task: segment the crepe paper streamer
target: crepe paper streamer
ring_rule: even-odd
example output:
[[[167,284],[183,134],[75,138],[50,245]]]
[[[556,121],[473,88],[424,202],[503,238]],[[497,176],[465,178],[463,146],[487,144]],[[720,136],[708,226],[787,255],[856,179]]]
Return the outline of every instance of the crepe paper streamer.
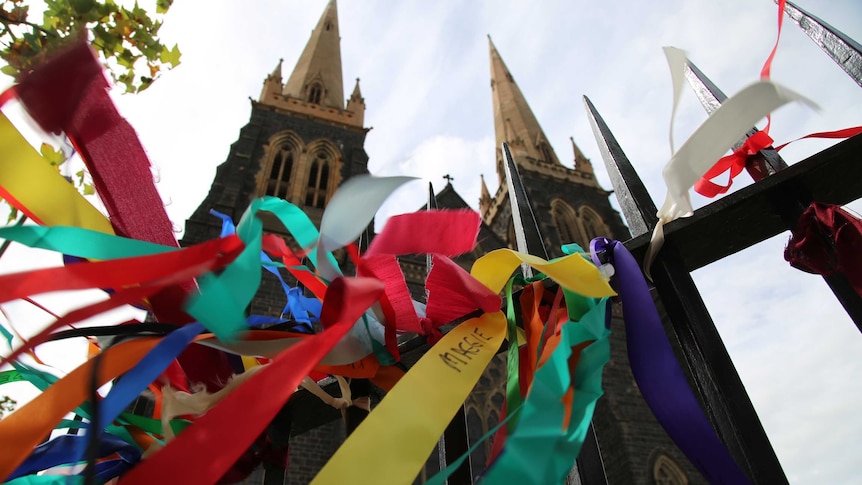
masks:
[[[93,368],[93,359],[90,359],[16,411],[0,421],[0,442],[17,444],[0,455],[0,479],[7,477],[30,453],[65,415],[88,397],[89,384]],[[119,344],[104,351],[98,376],[100,386],[133,367],[160,339],[141,338]]]
[[[734,150],[732,154],[721,158],[699,179],[694,183],[694,191],[706,197],[713,197],[717,195],[726,193],[732,185],[733,179],[743,171],[748,157],[753,156],[772,145],[773,141],[765,131],[758,131],[745,140],[742,146]],[[728,171],[728,181],[726,185],[719,185],[710,180]]]
[[[693,212],[688,191],[703,175],[727,151],[759,120],[782,105],[792,101],[797,101],[815,108],[815,104],[803,96],[770,81],[759,81],[748,86],[727,100],[701,124],[672,157],[662,171],[667,189],[665,202],[656,214],[659,220],[654,229],[644,260],[644,273],[650,278],[649,268],[664,240],[663,225],[679,217],[690,216]],[[686,59],[684,51],[671,47],[664,47],[665,52],[672,75],[674,105],[682,94],[682,86],[678,73],[684,70]]]
[[[34,120],[48,133],[65,132],[88,167],[98,193],[107,208],[113,226],[118,234],[132,238],[177,247],[172,226],[153,182],[149,161],[133,129],[117,111],[108,94],[109,85],[103,75],[101,66],[94,53],[86,43],[79,43],[67,51],[50,59],[22,77],[17,87],[18,97]]]
[[[18,371],[14,370],[10,370],[8,371],[0,372],[0,385],[6,384],[14,382],[25,381],[25,377],[21,375]]]
[[[859,251],[862,246],[862,220],[840,206],[818,202],[813,202],[801,215],[785,249],[784,258],[793,267],[802,271],[828,276],[840,272],[844,273],[855,291],[862,297],[862,256]]]
[[[520,299],[520,304],[522,315],[522,324],[525,330],[526,345],[523,349],[526,355],[522,365],[521,376],[524,389],[529,389],[531,384],[533,375],[539,364],[540,347],[547,327],[552,326],[546,323],[550,320],[550,312],[547,318],[543,318],[540,312],[544,291],[544,286],[540,281],[524,286]]]
[[[681,450],[710,483],[745,484],[750,482],[717,436],[690,387],[667,338],[645,281],[634,259],[621,242],[599,238],[595,250],[609,255],[616,270],[614,282],[620,293],[625,321],[628,353],[633,375],[644,398],[655,416]]]
[[[512,287],[514,279],[512,278],[507,283],[505,288],[506,300],[507,336],[509,345],[507,351],[507,373],[506,396],[506,405],[507,409],[516,409],[520,407],[521,403],[521,387],[519,377],[520,360],[517,335],[517,322],[515,316],[515,309],[512,294]],[[511,434],[515,429],[517,425],[517,419],[510,419],[507,428],[507,433]]]
[[[96,288],[116,288],[149,282],[155,282],[144,286],[117,291],[107,300],[72,312],[45,328],[19,348],[0,360],[0,364],[10,362],[26,351],[46,341],[49,333],[70,323],[74,323],[99,312],[125,304],[137,303],[171,285],[177,285],[205,272],[221,268],[233,260],[241,246],[241,242],[234,237],[214,240],[172,252],[147,256],[74,265],[0,276],[0,302],[49,291]]]
[[[16,89],[19,98],[28,112],[44,131],[50,133],[65,132],[88,169],[97,193],[104,204],[115,232],[123,236],[169,246],[178,247],[173,228],[154,184],[149,161],[132,127],[117,111],[108,94],[109,87],[95,54],[86,43],[82,42],[55,56],[22,77]],[[182,287],[169,288],[152,297],[153,312],[158,320],[184,323],[191,320],[180,309],[186,294],[195,287],[191,280]]]
[[[476,260],[471,270],[472,276],[483,283],[494,292],[500,292],[515,269],[522,263],[526,263],[554,280],[561,286],[577,293],[592,297],[610,296],[615,294],[593,264],[588,262],[578,255],[570,255],[548,262],[541,258],[507,249],[497,249]]]
[[[608,315],[607,298],[592,302],[592,308],[578,322],[569,322],[562,327],[562,341],[546,364],[537,370],[533,386],[524,403],[520,414],[518,428],[508,437],[504,450],[485,475],[482,483],[487,485],[510,484],[535,484],[562,483],[581,449],[594,409],[596,400],[602,395],[601,382],[602,369],[610,357],[608,337],[610,333],[604,324]],[[573,399],[570,406],[564,405],[564,396],[574,387]],[[573,374],[569,365],[570,358],[579,359]],[[571,298],[585,298],[578,295],[570,294]],[[569,427],[563,427],[568,415]]]
[[[49,227],[28,225],[0,228],[0,239],[14,241],[32,248],[44,249],[83,258],[100,260],[115,259],[158,254],[179,250],[177,248],[131,239],[110,234],[76,227],[57,226]]]
[[[162,482],[181,483],[215,483],[259,435],[292,395],[302,378],[308,375],[314,365],[349,329],[364,311],[382,295],[382,285],[377,281],[359,278],[339,278],[330,285],[324,304],[321,320],[329,324],[327,330],[308,339],[285,351],[228,396],[168,444],[122,477],[120,483],[124,485],[147,484]],[[254,412],[249,412],[248,404],[255,403]]]
[[[468,272],[447,257],[439,255],[434,255],[432,269],[426,280],[427,299],[426,316],[435,327],[455,320],[478,310],[488,313],[499,311],[502,302],[500,296],[476,279]],[[429,335],[430,331],[425,328],[425,334]]]
[[[408,181],[416,179],[412,177],[376,177],[369,175],[359,175],[350,178],[340,186],[328,203],[321,220],[320,236],[317,245],[318,250],[326,253],[340,248],[354,241],[365,231],[382,204],[394,191]],[[336,268],[318,265],[318,270],[324,278],[331,279],[339,274]]]
[[[359,476],[374,476],[379,483],[411,483],[455,414],[502,343],[506,330],[506,320],[500,311],[471,319],[459,325],[447,334],[419,360],[347,439],[313,480],[312,484],[347,483]],[[445,386],[429,387],[428,382],[446,382]]]
[[[372,277],[384,283],[385,290],[380,302],[373,309],[378,321],[382,322],[384,330],[384,348],[380,348],[371,341],[372,347],[383,365],[389,365],[400,359],[396,332],[408,332],[425,333],[420,321],[400,265],[394,255],[376,255],[361,259],[357,271],[358,276]]]
[[[33,452],[7,479],[13,479],[63,464],[76,463],[80,461],[76,456],[88,446],[88,436],[60,435],[38,446]],[[137,448],[114,436],[106,435],[99,440],[98,457],[105,457],[117,453],[124,461],[136,462],[140,459],[141,453]]]
[[[399,255],[408,254],[426,254],[431,253],[455,256],[471,251],[475,246],[481,220],[477,212],[470,210],[430,210],[392,216],[388,219],[381,233],[375,236],[364,256],[387,254]]]
[[[41,224],[52,226],[56,225],[77,226],[113,235],[113,230],[107,218],[88,202],[59,172],[40,156],[13,125],[4,114],[0,113],[0,146],[4,147],[0,153],[0,196],[33,220]]]
[[[448,479],[463,463],[471,455],[488,439],[500,430],[506,424],[520,413],[522,407],[519,407],[510,414],[504,416],[497,425],[492,428],[485,434],[476,440],[476,442],[462,455],[453,461],[447,461],[448,466],[424,482],[425,485],[445,485]]]

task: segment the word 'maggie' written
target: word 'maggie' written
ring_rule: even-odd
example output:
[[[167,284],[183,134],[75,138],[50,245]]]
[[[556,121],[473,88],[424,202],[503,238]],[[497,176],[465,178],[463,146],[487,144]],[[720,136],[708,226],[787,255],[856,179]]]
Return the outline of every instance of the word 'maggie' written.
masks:
[[[438,355],[443,362],[449,367],[460,373],[462,367],[467,366],[473,359],[477,355],[488,345],[486,344],[493,338],[482,333],[479,327],[475,327],[472,332],[463,337],[453,346]]]

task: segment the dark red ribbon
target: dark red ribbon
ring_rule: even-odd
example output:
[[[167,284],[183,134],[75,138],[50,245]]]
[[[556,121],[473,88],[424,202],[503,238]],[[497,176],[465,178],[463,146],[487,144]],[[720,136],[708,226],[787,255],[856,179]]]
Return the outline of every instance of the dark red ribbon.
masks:
[[[826,276],[843,272],[857,293],[862,296],[862,235],[862,220],[837,205],[817,202],[813,202],[800,217],[785,250],[784,257],[793,267],[807,272]]]
[[[117,111],[108,93],[109,86],[96,55],[86,43],[76,43],[70,48],[23,76],[16,88],[17,95],[31,116],[48,133],[66,133],[87,166],[97,191],[107,210],[112,226],[118,235],[178,248],[173,228],[154,183],[149,160],[132,127]],[[181,309],[186,292],[194,286],[190,285],[183,290],[176,286],[152,298],[154,312],[160,320],[180,323],[192,321]]]

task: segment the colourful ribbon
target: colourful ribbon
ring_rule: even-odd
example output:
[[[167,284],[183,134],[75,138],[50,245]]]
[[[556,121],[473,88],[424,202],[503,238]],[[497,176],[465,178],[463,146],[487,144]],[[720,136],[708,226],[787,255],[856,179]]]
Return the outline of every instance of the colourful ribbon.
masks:
[[[862,296],[862,239],[862,220],[837,205],[813,202],[801,215],[786,247],[784,254],[785,259],[795,268],[808,272],[827,276],[840,272],[844,273],[856,292]]]
[[[720,194],[726,193],[731,186],[734,178],[741,173],[745,166],[748,157],[756,155],[760,151],[772,145],[773,141],[768,135],[766,131],[758,131],[745,140],[742,146],[734,150],[732,154],[721,158],[694,184],[694,191],[706,197],[714,197]],[[712,180],[725,172],[729,172],[729,178],[726,185],[715,184]]]
[[[593,254],[603,252],[610,257],[610,262],[615,268],[614,283],[620,293],[625,321],[628,353],[633,375],[643,397],[658,420],[681,450],[710,483],[733,484],[746,484],[750,482],[716,434],[689,385],[669,342],[643,276],[636,261],[621,242],[601,238],[593,240],[591,247]]]
[[[415,477],[457,410],[474,386],[501,344],[506,330],[506,320],[499,311],[466,321],[448,333],[413,366],[378,406],[348,438],[314,479],[311,484],[348,483],[358,477],[372,477],[381,483],[410,483]],[[446,386],[429,387],[428,382],[446,382]]]
[[[365,310],[382,295],[382,285],[374,280],[341,278],[331,282],[325,299],[321,320],[328,324],[327,330],[303,341],[287,350],[237,388],[175,439],[121,478],[120,484],[148,484],[162,482],[185,483],[215,483],[259,435],[291,396],[300,382],[335,343],[343,337]],[[252,402],[256,403],[254,412],[248,412],[248,405]]]
[[[37,153],[4,114],[0,113],[0,190],[0,196],[36,222],[51,226],[58,225],[77,226],[113,235],[113,229],[106,217],[97,210],[53,167]]]

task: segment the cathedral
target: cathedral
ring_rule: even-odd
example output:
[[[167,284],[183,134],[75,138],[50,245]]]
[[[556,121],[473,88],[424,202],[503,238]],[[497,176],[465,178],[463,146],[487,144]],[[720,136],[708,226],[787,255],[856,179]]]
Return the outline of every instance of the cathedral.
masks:
[[[369,129],[364,126],[366,103],[357,80],[349,97],[345,99],[336,1],[329,1],[293,69],[284,79],[281,60],[265,78],[259,98],[251,101],[250,118],[231,147],[227,158],[218,168],[209,193],[186,223],[183,246],[219,237],[221,221],[209,213],[212,209],[238,220],[252,199],[266,195],[280,197],[302,208],[318,225],[328,202],[341,183],[357,175],[369,173],[364,141]],[[474,181],[482,186],[478,204],[467,203],[449,183],[435,195],[438,208],[477,208],[482,218],[478,247],[455,260],[468,270],[473,261],[490,250],[514,246],[514,231],[500,145],[508,141],[550,257],[562,256],[561,245],[576,242],[585,247],[595,235],[627,240],[630,233],[610,203],[610,193],[598,184],[591,163],[572,139],[572,167],[562,164],[502,58],[489,37],[491,94],[496,144],[497,189],[492,193],[484,179]],[[616,307],[611,339],[611,359],[604,371],[605,394],[599,400],[592,420],[609,484],[693,484],[706,482],[667,436],[642,399],[629,369],[624,328]],[[290,450],[288,471],[255,471],[244,483],[308,483],[342,442],[346,432],[339,414],[332,412],[313,427],[297,412],[285,426],[289,433]],[[503,355],[497,356],[463,406],[471,445],[497,423],[505,392],[506,366]],[[279,281],[265,273],[260,289],[248,311],[252,314],[279,316],[284,306],[284,294]],[[401,263],[414,299],[424,300],[425,257],[402,257]],[[487,442],[474,453],[470,470],[475,478],[481,473],[492,446]],[[286,236],[286,230],[274,219],[264,219],[264,230]],[[421,483],[436,472],[439,465],[432,458],[415,483]],[[365,246],[373,234],[373,223],[359,244]],[[383,395],[382,391],[372,390],[372,403]],[[287,405],[301,397],[299,392]]]

